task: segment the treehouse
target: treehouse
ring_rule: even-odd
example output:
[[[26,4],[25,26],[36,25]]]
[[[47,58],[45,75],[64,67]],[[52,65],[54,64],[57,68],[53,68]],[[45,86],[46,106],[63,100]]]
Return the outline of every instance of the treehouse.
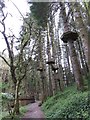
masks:
[[[55,62],[54,58],[50,58],[46,63],[47,64],[55,64]]]
[[[40,61],[40,63],[37,67],[37,71],[43,71],[43,67],[41,63]]]
[[[78,37],[78,33],[73,31],[66,31],[66,33],[65,31],[61,37],[61,40],[65,43],[67,43],[69,41],[73,42],[74,40],[75,42]]]
[[[39,71],[43,71],[43,68],[41,67],[37,67],[38,72]]]
[[[58,66],[54,64],[52,64],[52,70],[54,71],[58,70]]]

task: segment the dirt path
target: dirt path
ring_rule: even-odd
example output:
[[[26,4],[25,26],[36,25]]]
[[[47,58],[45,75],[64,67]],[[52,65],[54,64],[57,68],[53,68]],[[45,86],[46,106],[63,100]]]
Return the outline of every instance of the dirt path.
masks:
[[[22,119],[23,120],[27,120],[27,118],[33,118],[30,120],[34,120],[36,118],[44,118],[44,120],[45,120],[45,116],[40,107],[38,106],[39,102],[35,102],[37,103],[33,103],[29,105],[28,106],[28,111],[24,116]]]

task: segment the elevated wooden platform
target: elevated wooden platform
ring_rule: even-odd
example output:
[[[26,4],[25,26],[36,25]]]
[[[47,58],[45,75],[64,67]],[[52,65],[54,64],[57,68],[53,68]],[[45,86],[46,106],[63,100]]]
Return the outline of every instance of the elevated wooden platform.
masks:
[[[61,37],[61,40],[65,43],[67,43],[69,41],[76,41],[76,40],[78,37],[78,33],[73,31],[67,31],[66,33],[65,31]]]
[[[54,58],[50,58],[46,63],[47,64],[55,64],[55,62]]]

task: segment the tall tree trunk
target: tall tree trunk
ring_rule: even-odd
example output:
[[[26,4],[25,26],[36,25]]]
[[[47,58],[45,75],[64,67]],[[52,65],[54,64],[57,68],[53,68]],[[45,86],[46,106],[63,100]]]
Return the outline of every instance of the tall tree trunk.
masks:
[[[80,9],[79,2],[75,2],[74,6],[75,10],[74,14],[75,12],[74,16],[75,14],[75,22],[77,23],[76,26],[80,32],[80,36],[82,40],[82,42],[84,49],[86,60],[88,65],[88,34],[87,29],[83,22],[82,15],[81,17]]]
[[[64,57],[64,65],[66,78],[66,83],[68,87],[69,84],[72,80],[71,72],[70,67],[70,62],[69,57],[70,57],[69,53],[69,49],[67,44],[64,44],[64,50],[65,48]]]
[[[70,55],[73,68],[73,71],[75,76],[75,80],[77,85],[77,89],[79,90],[83,90],[84,85],[83,84],[83,80],[81,72],[80,64],[77,57],[74,45],[74,42],[71,42],[74,40],[70,41],[72,40],[68,40]],[[66,18],[66,14],[65,7],[64,3],[60,3],[62,16],[64,26],[64,30],[66,33],[69,29],[70,30],[69,26],[67,22],[68,22]]]
[[[56,59],[56,49],[54,35],[54,30],[53,30],[55,22],[54,17],[51,12],[50,17],[50,23],[51,23],[49,27],[50,27],[49,31],[51,40],[52,52],[52,57],[55,61]],[[56,93],[58,89],[57,86],[57,82],[55,78],[55,72],[57,71],[54,71],[52,78],[52,83],[53,91],[54,95]]]
[[[82,46],[82,42],[81,39],[78,39],[76,43],[76,48],[78,52],[79,59],[81,63],[82,69],[83,70],[82,73],[83,74],[86,76],[87,76],[87,74],[89,71],[86,61],[84,51]]]
[[[19,94],[20,81],[18,80],[16,84],[15,95],[15,100],[14,104],[13,115],[16,115],[14,114],[18,115],[20,113],[19,108],[19,96],[18,92]]]
[[[47,85],[46,80],[47,82],[45,72],[43,68],[43,71],[40,71],[41,78],[41,82],[42,94],[42,102],[44,102],[46,100],[47,96],[48,92],[47,94]]]
[[[49,78],[49,96],[53,96],[53,91],[52,84],[52,80],[51,75],[52,77],[51,72],[51,66],[48,66]]]
[[[59,12],[59,18],[58,27],[56,31],[55,29],[56,33],[56,38],[57,48],[56,46],[57,50],[57,54],[58,62],[57,60],[59,68],[58,71],[58,75],[59,79],[58,79],[60,90],[63,91],[64,89],[64,75],[62,65],[62,61],[61,63],[62,59],[61,47],[60,44],[61,46],[59,38],[59,32],[61,20],[60,18],[61,14]]]
[[[90,1],[86,4],[88,4],[88,10],[87,8],[88,18],[88,60],[89,70],[89,74],[90,72],[90,51],[89,53],[90,49],[90,46],[89,48],[90,44]]]
[[[69,41],[68,44],[69,44],[69,48],[70,52],[71,60],[73,66],[74,76],[75,74],[75,79],[77,86],[78,91],[79,90],[83,90],[83,85],[84,87],[83,80],[81,70],[80,65],[78,61],[75,49],[74,44],[74,43]]]
[[[40,72],[41,80],[42,94],[42,102],[46,99],[47,95],[47,86],[46,88],[47,85],[46,75],[47,76],[46,74],[44,62],[43,55],[44,57],[43,52],[43,37],[42,39],[43,35],[42,37],[42,32],[43,31],[39,30],[38,42],[38,46],[39,60],[39,67],[41,68]]]
[[[49,95],[52,96],[53,96],[53,92],[52,83],[52,74],[51,67],[52,66],[48,65],[48,69],[49,77]],[[49,28],[49,23],[47,23],[47,49],[48,61],[49,61],[51,57],[50,48],[50,41]]]

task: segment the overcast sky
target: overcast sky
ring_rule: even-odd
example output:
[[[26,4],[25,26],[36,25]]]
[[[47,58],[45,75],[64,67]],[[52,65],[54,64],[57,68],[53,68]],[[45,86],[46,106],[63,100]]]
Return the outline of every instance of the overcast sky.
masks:
[[[18,36],[18,34],[20,30],[20,28],[23,22],[22,17],[18,11],[12,3],[11,0],[5,0],[6,6],[6,11],[12,15],[8,15],[7,19],[6,20],[7,34],[9,31],[9,27],[11,29],[16,36]],[[29,6],[27,4],[27,0],[12,0],[19,9],[23,15],[24,16],[27,14],[25,13],[29,11]],[[6,46],[6,45],[3,39],[2,40],[2,36],[0,32],[0,52],[7,47]]]

